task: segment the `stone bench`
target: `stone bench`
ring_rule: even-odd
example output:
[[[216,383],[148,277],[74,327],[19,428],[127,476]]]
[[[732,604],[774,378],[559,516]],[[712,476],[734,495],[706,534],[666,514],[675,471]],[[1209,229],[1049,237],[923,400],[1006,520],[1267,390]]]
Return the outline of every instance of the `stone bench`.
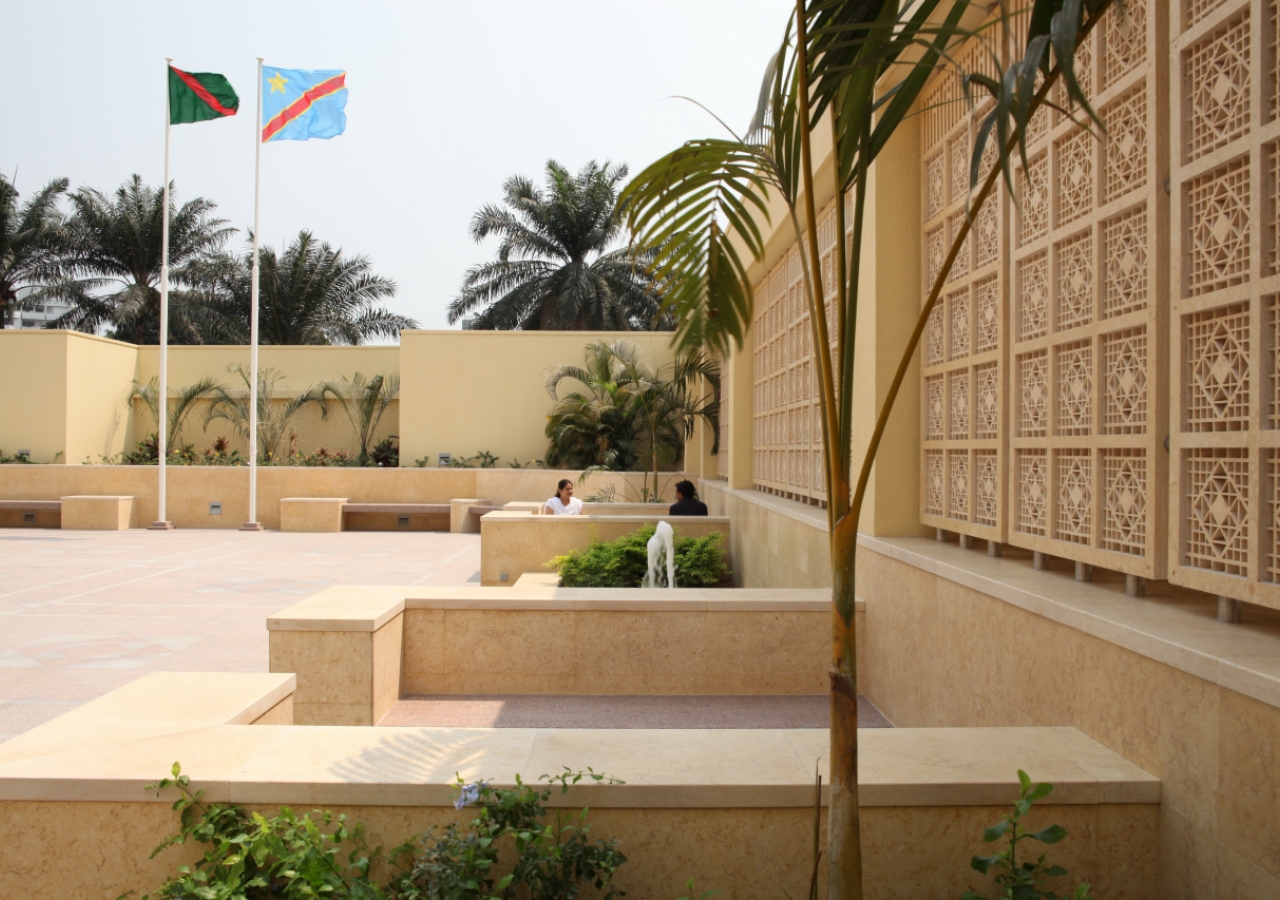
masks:
[[[59,528],[61,523],[61,500],[0,500],[0,527],[36,527]]]
[[[422,525],[439,526],[439,521],[422,522],[422,518],[450,516],[451,504],[350,502],[345,498],[281,498],[280,503],[280,527],[283,532],[334,533],[346,530],[445,530],[438,527],[413,527]],[[349,519],[352,514],[362,517],[355,524]]]
[[[126,530],[137,526],[136,498],[132,496],[109,496],[84,495],[61,497],[61,528],[65,530]]]
[[[511,585],[523,574],[547,572],[546,564],[552,559],[576,549],[584,550],[595,541],[610,541],[663,520],[669,521],[678,537],[702,537],[716,531],[724,535],[723,549],[728,554],[731,546],[729,517],[671,517],[666,513],[642,515],[602,515],[566,516],[539,515],[505,509],[481,517],[481,583],[486,586]]]

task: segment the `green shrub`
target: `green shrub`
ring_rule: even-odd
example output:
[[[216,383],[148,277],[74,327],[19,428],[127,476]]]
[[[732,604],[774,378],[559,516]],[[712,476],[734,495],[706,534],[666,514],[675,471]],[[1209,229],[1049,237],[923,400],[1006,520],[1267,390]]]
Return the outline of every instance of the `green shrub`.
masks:
[[[1021,788],[1020,800],[1015,801],[1013,812],[994,825],[984,829],[983,841],[990,844],[1007,838],[1007,847],[994,855],[972,857],[969,867],[985,875],[992,875],[997,889],[996,897],[1015,900],[1091,900],[1090,884],[1080,883],[1073,892],[1064,897],[1043,887],[1044,878],[1057,878],[1068,874],[1066,869],[1054,864],[1046,864],[1047,853],[1019,860],[1019,849],[1030,856],[1033,852],[1018,846],[1027,840],[1047,845],[1058,843],[1067,836],[1066,829],[1056,824],[1035,832],[1027,831],[1021,820],[1030,813],[1034,802],[1048,796],[1054,788],[1050,783],[1033,784],[1025,771],[1017,770]],[[961,900],[989,900],[984,896],[966,890]]]
[[[546,564],[548,568],[558,569],[561,587],[640,587],[648,566],[647,542],[654,533],[655,526],[645,526],[633,533],[609,542],[594,542],[585,550],[576,550],[567,555],[557,557]],[[724,582],[731,576],[722,546],[724,534],[718,532],[699,538],[675,538],[676,585],[683,587],[712,587]]]
[[[153,894],[144,895],[144,900],[322,900],[572,900],[584,892],[603,900],[624,896],[611,880],[626,860],[615,840],[592,839],[586,811],[548,813],[546,806],[556,784],[563,793],[582,780],[621,783],[600,773],[565,771],[557,776],[542,776],[549,784],[543,789],[524,784],[517,775],[515,788],[496,788],[484,782],[466,784],[459,778],[455,808],[476,807],[476,816],[466,825],[455,823],[410,838],[387,854],[367,846],[361,823],[349,825],[345,816],[319,811],[300,816],[286,806],[270,817],[227,804],[205,804],[175,762],[171,778],[164,778],[146,789],[177,787],[181,796],[172,807],[182,813],[179,832],[165,840],[152,854],[189,840],[209,847],[192,866],[183,866]],[[386,862],[393,872],[384,885],[370,876],[375,862]]]

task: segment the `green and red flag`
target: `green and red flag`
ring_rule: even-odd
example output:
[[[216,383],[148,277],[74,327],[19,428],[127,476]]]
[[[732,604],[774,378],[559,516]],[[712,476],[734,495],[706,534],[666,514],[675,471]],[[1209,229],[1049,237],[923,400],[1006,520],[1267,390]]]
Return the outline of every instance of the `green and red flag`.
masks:
[[[190,73],[169,65],[169,104],[171,124],[191,123],[236,115],[240,99],[224,75],[213,73]]]

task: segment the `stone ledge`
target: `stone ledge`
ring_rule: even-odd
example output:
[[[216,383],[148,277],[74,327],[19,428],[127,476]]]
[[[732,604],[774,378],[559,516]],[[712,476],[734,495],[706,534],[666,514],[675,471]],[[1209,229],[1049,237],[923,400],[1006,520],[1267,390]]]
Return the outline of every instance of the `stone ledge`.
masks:
[[[998,558],[923,538],[877,538],[860,533],[858,546],[988,595],[1274,707],[1280,707],[1280,614],[1260,610],[1261,623],[1220,624],[1211,601],[1191,600],[1189,592],[1180,591],[1168,597],[1131,598],[1123,593],[1123,584],[1077,582],[1068,575],[1033,570],[1028,559]]]
[[[106,744],[96,741],[92,727],[81,731],[74,750],[0,764],[0,801],[59,801],[172,802],[172,792],[146,793],[143,787],[165,773],[176,759],[210,801],[291,805],[446,806],[452,802],[454,775],[510,785],[514,773],[535,784],[542,774],[589,766],[624,780],[626,784],[578,786],[547,805],[607,808],[803,808],[813,804],[813,766],[827,754],[826,730],[638,730],[385,728],[326,726],[243,726],[223,725]],[[1159,804],[1161,781],[1073,728],[991,728],[987,729],[889,729],[860,732],[862,807],[989,806],[1009,804],[1018,795],[1017,768],[1056,786],[1044,805]]]

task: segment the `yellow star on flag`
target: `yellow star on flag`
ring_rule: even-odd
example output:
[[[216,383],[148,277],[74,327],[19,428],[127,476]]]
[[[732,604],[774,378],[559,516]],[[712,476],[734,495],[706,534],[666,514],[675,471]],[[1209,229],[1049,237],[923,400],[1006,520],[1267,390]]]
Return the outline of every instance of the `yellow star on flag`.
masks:
[[[281,76],[279,72],[276,72],[274,77],[267,79],[267,83],[271,85],[271,93],[274,93],[278,91],[283,93],[285,89],[284,87],[288,80]]]

